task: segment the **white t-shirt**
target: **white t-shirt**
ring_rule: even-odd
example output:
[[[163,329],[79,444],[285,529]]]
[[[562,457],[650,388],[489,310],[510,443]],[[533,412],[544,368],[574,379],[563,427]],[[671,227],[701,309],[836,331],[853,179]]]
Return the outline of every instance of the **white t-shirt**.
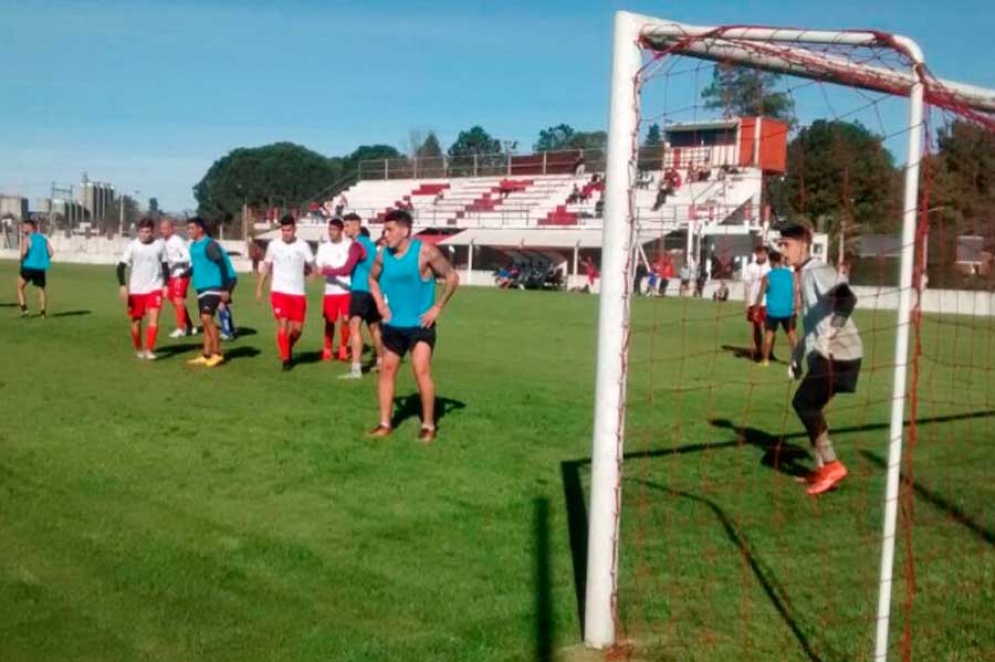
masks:
[[[769,261],[759,264],[754,261],[747,265],[744,271],[744,281],[746,284],[748,293],[747,306],[754,306],[761,287],[763,278],[769,273],[771,269]],[[766,306],[766,294],[759,305]]]
[[[175,278],[183,275],[189,269],[191,259],[187,243],[183,238],[178,235],[174,234],[165,240],[166,260],[169,267],[171,277]]]
[[[264,263],[270,266],[272,273],[271,292],[299,296],[305,294],[305,265],[314,265],[314,256],[309,246],[304,240],[297,238],[293,243],[287,243],[280,239],[275,239],[268,244],[264,259]]]
[[[327,241],[319,246],[315,262],[318,269],[326,267],[341,267],[347,262],[352,240],[344,237],[337,243]],[[350,293],[351,287],[351,276],[325,276],[325,295],[338,295]]]
[[[164,288],[162,265],[167,260],[165,243],[159,238],[146,245],[136,238],[128,244],[120,261],[129,267],[130,271],[128,288],[129,294],[136,295],[147,294]]]

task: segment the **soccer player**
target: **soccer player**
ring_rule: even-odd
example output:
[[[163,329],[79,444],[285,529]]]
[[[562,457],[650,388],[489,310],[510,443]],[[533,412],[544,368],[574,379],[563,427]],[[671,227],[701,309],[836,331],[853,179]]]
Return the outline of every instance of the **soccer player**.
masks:
[[[25,220],[22,224],[22,234],[20,244],[20,269],[18,281],[18,300],[21,313],[21,317],[28,317],[28,311],[25,292],[28,282],[37,288],[39,296],[40,316],[45,319],[47,312],[47,271],[54,253],[51,243],[47,237],[38,231],[36,222],[32,220]]]
[[[782,255],[774,252],[767,255],[771,270],[763,277],[757,298],[754,302],[754,306],[760,306],[766,299],[766,316],[762,366],[769,366],[775,335],[779,326],[783,328],[787,336],[792,353],[797,343],[795,330],[796,326],[795,300],[796,294],[794,273],[791,268],[783,265]]]
[[[156,360],[157,356],[154,351],[158,328],[158,320],[163,300],[169,293],[167,286],[170,272],[165,242],[155,238],[155,221],[146,217],[138,224],[138,236],[128,244],[117,266],[116,273],[122,299],[127,303],[128,314],[131,321],[131,336],[136,356],[140,359]],[[148,318],[144,350],[142,342],[142,320]],[[130,269],[128,284],[125,284],[125,272]]]
[[[366,323],[372,337],[377,370],[383,363],[383,350],[380,325],[381,317],[369,288],[369,274],[378,252],[377,244],[370,238],[368,229],[362,227],[360,215],[349,213],[344,218],[344,234],[353,241],[349,260],[345,267],[351,269],[351,288],[349,308],[349,330],[352,360],[350,372],[340,376],[346,379],[361,379],[361,360],[363,345],[361,330],[362,323]],[[335,273],[326,270],[325,274]]]
[[[793,399],[793,407],[804,426],[815,451],[817,468],[806,478],[808,495],[819,495],[831,489],[847,476],[847,469],[837,458],[822,411],[836,393],[855,393],[862,361],[862,344],[857,327],[851,318],[857,299],[845,278],[841,278],[831,265],[811,257],[812,229],[807,223],[797,222],[788,224],[780,230],[779,246],[788,264],[796,269],[799,280],[801,307],[805,332],[804,340],[796,345],[789,368],[789,377],[799,379],[802,374],[802,360],[806,361],[806,371]]]
[[[175,233],[175,228],[172,219],[161,220],[159,227],[159,233],[166,246],[167,262],[169,266],[169,278],[167,283],[168,295],[176,316],[176,329],[170,334],[170,338],[180,338],[186,336],[195,335],[196,331],[187,309],[186,302],[191,273],[189,249],[185,240]]]
[[[188,221],[187,230],[191,242],[189,247],[192,270],[192,283],[198,295],[198,307],[204,338],[202,355],[188,362],[188,364],[215,367],[224,362],[220,347],[220,339],[218,330],[214,323],[214,316],[221,304],[229,300],[233,282],[226,253],[222,246],[208,235],[206,222],[201,217],[194,217]]]
[[[220,304],[218,310],[219,321],[221,328],[220,339],[227,341],[233,340],[237,334],[237,330],[234,321],[232,309],[233,303],[233,293],[237,283],[237,274],[234,268],[227,251],[223,251],[226,272],[229,279],[230,287],[228,299]]]
[[[264,283],[272,272],[271,295],[271,304],[277,324],[277,344],[284,371],[288,371],[293,367],[292,355],[293,347],[301,336],[306,314],[307,302],[305,291],[305,279],[309,271],[314,265],[314,255],[306,242],[296,236],[296,222],[293,216],[288,214],[280,219],[281,237],[272,241],[268,244],[256,287],[256,298],[261,302]]]
[[[351,282],[351,270],[341,275],[324,275],[323,269],[328,267],[330,271],[345,267],[352,251],[353,240],[343,236],[344,224],[341,219],[333,218],[328,221],[328,240],[319,246],[316,257],[316,267],[325,277],[325,287],[323,300],[324,332],[324,345],[322,359],[328,361],[333,360],[333,352],[335,325],[339,322],[340,342],[337,359],[344,362],[349,361],[349,313]],[[353,269],[357,260],[353,260]]]
[[[410,350],[412,368],[422,404],[422,422],[418,441],[431,444],[436,435],[434,411],[435,387],[431,374],[431,359],[436,340],[436,321],[459,285],[459,278],[451,264],[434,245],[411,238],[412,218],[406,211],[394,210],[385,216],[385,249],[377,255],[369,276],[370,292],[384,321],[382,336],[384,348],[383,364],[378,377],[378,388],[380,423],[369,433],[377,438],[387,436],[392,432],[391,417],[397,372],[401,359]],[[436,300],[435,281],[438,276],[446,280],[440,300]]]
[[[745,300],[747,321],[752,326],[751,355],[754,361],[760,360],[762,356],[764,325],[766,316],[766,297],[758,297],[763,278],[770,272],[770,266],[767,259],[767,248],[761,244],[756,247],[754,252],[755,260],[744,268],[743,277],[746,294]]]

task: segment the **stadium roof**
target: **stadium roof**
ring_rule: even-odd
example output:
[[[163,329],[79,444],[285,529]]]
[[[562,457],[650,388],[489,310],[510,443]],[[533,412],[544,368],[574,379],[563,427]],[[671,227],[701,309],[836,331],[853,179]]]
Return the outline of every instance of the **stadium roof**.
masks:
[[[602,244],[602,228],[539,228],[517,229],[493,229],[475,228],[465,230],[441,242],[440,245],[463,246],[470,245],[515,248],[599,248]]]

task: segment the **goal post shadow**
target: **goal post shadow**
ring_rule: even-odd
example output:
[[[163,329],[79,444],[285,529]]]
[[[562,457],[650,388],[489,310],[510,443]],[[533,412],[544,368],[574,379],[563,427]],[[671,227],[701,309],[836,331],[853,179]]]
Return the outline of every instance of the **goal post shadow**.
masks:
[[[749,426],[738,427],[726,419],[714,419],[709,422],[716,427],[736,431],[738,439],[689,444],[672,448],[628,452],[623,455],[623,461],[656,458],[751,446],[765,451],[760,463],[767,467],[790,476],[798,475],[797,458],[810,456],[806,449],[790,442],[794,440],[807,440],[804,432],[777,435]],[[576,598],[579,636],[584,635],[588,529],[588,510],[582,475],[583,470],[590,467],[590,457],[561,461],[560,467]],[[728,539],[744,553],[753,574],[809,659],[814,662],[821,659],[813,650],[798,622],[778,593],[779,585],[772,572],[764,566],[750,550],[746,536],[713,500],[684,491],[675,490],[651,481],[628,479],[646,487],[705,505],[715,514]],[[987,543],[995,546],[995,533],[976,522],[950,500],[913,480],[911,486],[917,497],[949,515],[957,522]],[[972,412],[915,419],[917,425],[940,424],[966,420],[995,417],[995,410],[977,410]],[[839,428],[834,431],[840,434],[889,429],[890,423],[885,422]],[[860,450],[860,455],[882,470],[887,470],[887,462],[873,452]],[[911,420],[905,420],[905,426],[911,425]]]

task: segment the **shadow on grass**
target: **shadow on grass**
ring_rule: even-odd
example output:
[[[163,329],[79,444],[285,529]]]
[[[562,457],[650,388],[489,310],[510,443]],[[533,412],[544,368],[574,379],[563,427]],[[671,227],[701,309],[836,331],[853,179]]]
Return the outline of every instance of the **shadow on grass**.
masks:
[[[83,316],[92,314],[92,310],[72,310],[70,311],[65,311],[54,313],[49,317],[56,318],[78,316]]]
[[[243,337],[247,337],[257,335],[258,331],[254,328],[250,327],[236,327],[236,333],[235,338],[238,339]]]
[[[0,308],[13,308],[18,306],[18,304],[13,302],[9,303],[5,302],[1,302],[3,303],[0,303]]]
[[[551,563],[549,539],[549,500],[543,497],[534,499],[535,512],[534,519],[535,553],[534,581],[535,607],[534,621],[535,627],[535,659],[539,662],[549,662],[554,659],[553,654],[554,628],[551,587]]]
[[[917,496],[945,513],[989,545],[995,546],[995,531],[986,528],[977,522],[953,502],[945,497],[913,480],[911,486]],[[860,454],[873,464],[882,469],[887,470],[887,460],[867,450],[861,450]],[[900,477],[904,483],[909,484],[903,472]]]
[[[395,429],[408,419],[413,418],[420,420],[421,414],[421,402],[419,393],[414,393],[407,396],[399,396],[394,399],[395,411],[391,424]],[[436,396],[435,401],[435,423],[437,430],[443,418],[450,412],[460,410],[467,406],[464,402],[448,398]]]
[[[258,349],[253,347],[236,347],[225,352],[224,356],[227,363],[233,360],[258,356],[262,352]]]
[[[305,351],[294,355],[293,358],[294,365],[304,365],[318,363],[322,360],[322,351]]]
[[[721,349],[732,354],[734,358],[748,360],[752,362],[757,360],[752,349],[747,347],[727,345],[722,345]]]
[[[808,439],[804,432],[781,435],[775,435],[756,428],[737,427],[725,418],[711,421],[714,426],[737,431],[740,439],[692,444],[671,448],[625,453],[622,458],[626,461],[635,459],[652,458],[734,448],[747,444],[763,450],[762,464],[782,473],[794,475],[807,470],[798,461],[809,456],[808,450],[787,442],[792,439]],[[586,572],[588,544],[588,519],[585,496],[581,478],[581,470],[590,465],[590,458],[562,461],[560,466],[567,517],[568,536],[571,552],[578,620],[582,638],[585,615]],[[945,511],[987,542],[995,545],[995,533],[980,526],[948,500],[918,485],[914,485],[918,495]],[[919,425],[950,422],[995,416],[995,410],[980,410],[961,414],[916,419]],[[869,425],[833,428],[835,434],[888,429],[888,422]],[[870,461],[884,464],[880,458],[874,457]],[[670,491],[665,486],[655,488]],[[686,497],[699,499],[690,494]]]
[[[184,353],[197,351],[203,348],[202,343],[184,343],[180,344],[164,345],[156,348],[156,353],[160,360],[167,360]]]
[[[786,592],[770,569],[766,568],[750,545],[745,535],[719,505],[710,499],[679,490],[673,490],[652,482],[635,479],[635,482],[676,497],[692,500],[707,507],[718,519],[728,539],[737,547],[773,606],[792,633],[808,660],[812,662],[821,662],[822,658],[815,652],[810,641],[789,608]]]

